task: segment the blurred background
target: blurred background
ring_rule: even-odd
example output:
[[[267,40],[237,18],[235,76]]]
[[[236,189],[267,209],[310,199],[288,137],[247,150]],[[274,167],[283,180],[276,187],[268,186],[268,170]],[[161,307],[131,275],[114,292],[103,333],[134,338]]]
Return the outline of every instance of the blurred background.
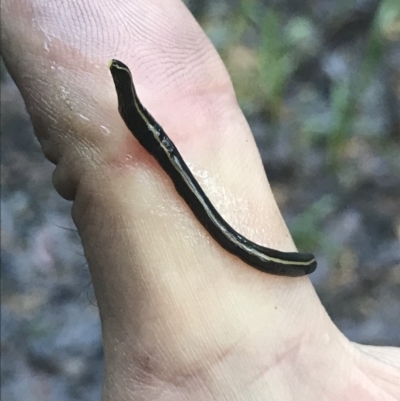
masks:
[[[322,301],[333,320],[351,340],[367,344],[400,346],[400,4],[398,0],[253,0],[187,0],[186,3],[220,53],[232,78],[239,102],[252,128],[275,196],[299,249],[316,253],[319,266],[311,278]],[[1,283],[2,287],[1,324],[1,376],[3,401],[26,400],[100,400],[103,365],[103,354],[98,313],[88,270],[76,231],[70,217],[71,204],[57,195],[51,184],[51,177],[54,167],[44,157],[35,138],[19,92],[1,63],[1,126],[2,136],[1,159]]]

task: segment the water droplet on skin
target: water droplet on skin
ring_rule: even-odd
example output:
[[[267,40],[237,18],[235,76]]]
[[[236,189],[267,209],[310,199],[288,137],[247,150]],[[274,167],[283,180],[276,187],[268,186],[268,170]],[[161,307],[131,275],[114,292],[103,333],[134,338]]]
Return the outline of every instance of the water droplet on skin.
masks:
[[[101,130],[102,130],[105,135],[109,135],[111,132],[111,130],[106,127],[102,125],[100,125]]]
[[[65,87],[62,86],[60,87],[61,91],[61,98],[63,99],[67,99],[68,97],[68,93],[69,93]]]
[[[78,116],[82,118],[82,119],[86,121],[90,121],[88,117],[87,119],[87,117],[82,115],[83,114],[78,114]]]

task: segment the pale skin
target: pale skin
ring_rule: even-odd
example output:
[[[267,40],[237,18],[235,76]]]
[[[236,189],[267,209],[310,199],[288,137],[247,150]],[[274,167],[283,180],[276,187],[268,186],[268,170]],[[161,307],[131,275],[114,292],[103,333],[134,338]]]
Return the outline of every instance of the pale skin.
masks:
[[[329,319],[308,278],[275,277],[255,270],[220,248],[208,235],[176,192],[169,178],[128,132],[118,113],[115,93],[107,62],[116,57],[130,66],[141,100],[166,130],[223,216],[240,232],[256,242],[285,251],[294,251],[294,245],[274,200],[249,128],[237,104],[230,79],[218,55],[196,22],[181,2],[176,0],[98,1],[3,0],[1,4],[2,52],[6,65],[21,91],[46,157],[57,165],[54,174],[54,186],[62,196],[73,201],[72,214],[82,240],[92,276],[102,322],[106,369],[102,401],[121,400],[221,400],[394,401],[400,399],[400,351],[394,348],[363,346],[349,342]]]

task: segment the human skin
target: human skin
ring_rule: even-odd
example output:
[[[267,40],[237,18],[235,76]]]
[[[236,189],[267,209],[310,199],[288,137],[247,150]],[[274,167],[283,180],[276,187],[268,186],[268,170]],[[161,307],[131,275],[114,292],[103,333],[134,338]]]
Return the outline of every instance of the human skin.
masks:
[[[56,166],[53,181],[56,190],[65,198],[73,201],[72,214],[82,241],[92,276],[102,323],[106,367],[103,395],[103,401],[118,400],[266,400],[395,401],[400,399],[400,351],[395,348],[361,346],[348,341],[333,324],[320,302],[308,278],[277,277],[259,272],[223,250],[208,235],[176,192],[170,179],[130,134],[118,114],[114,87],[107,66],[108,60],[115,57],[130,66],[141,100],[165,129],[193,170],[200,183],[223,216],[242,234],[256,242],[285,251],[294,251],[295,247],[276,205],[249,128],[237,103],[229,77],[217,53],[184,5],[178,0],[95,1],[79,0],[3,0],[1,4],[2,54],[7,67],[23,96],[44,153]]]

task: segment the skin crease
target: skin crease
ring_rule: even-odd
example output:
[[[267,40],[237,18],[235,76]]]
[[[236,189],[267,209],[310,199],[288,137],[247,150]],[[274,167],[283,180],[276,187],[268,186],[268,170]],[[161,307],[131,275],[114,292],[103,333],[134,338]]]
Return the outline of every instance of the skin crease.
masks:
[[[54,186],[61,195],[73,201],[72,214],[82,240],[92,276],[102,322],[106,369],[102,400],[269,400],[395,401],[400,399],[400,351],[394,348],[360,346],[348,341],[333,324],[320,303],[308,278],[297,279],[271,276],[252,269],[220,248],[207,234],[175,191],[168,177],[128,132],[117,111],[116,95],[106,63],[113,57],[129,65],[141,100],[161,124],[179,149],[212,201],[231,225],[252,240],[283,251],[296,250],[277,208],[248,126],[237,104],[229,77],[217,53],[183,4],[178,0],[96,1],[2,0],[1,5],[1,48],[6,66],[20,89],[46,157],[57,165],[54,174]]]

